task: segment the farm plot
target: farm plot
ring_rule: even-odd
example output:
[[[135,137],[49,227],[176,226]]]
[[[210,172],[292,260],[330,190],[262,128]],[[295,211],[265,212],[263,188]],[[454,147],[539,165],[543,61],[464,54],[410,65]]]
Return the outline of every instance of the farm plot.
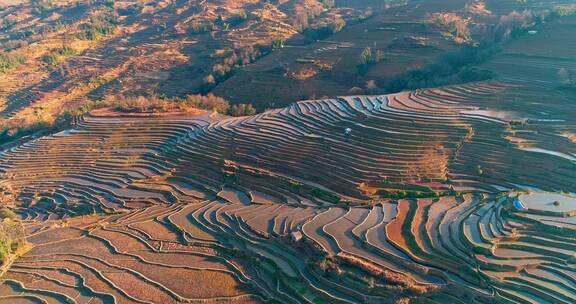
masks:
[[[214,251],[181,244],[177,246],[170,246],[173,241],[161,240],[167,244],[158,248],[152,245],[156,240],[155,236],[150,237],[133,231],[128,225],[135,220],[130,217],[121,218],[94,216],[102,218],[98,222],[87,226],[75,219],[69,219],[68,228],[50,228],[29,239],[34,245],[33,249],[14,263],[3,279],[3,288],[13,287],[40,298],[46,296],[84,303],[92,299],[96,302],[110,303],[114,301],[126,303],[173,303],[199,300],[206,301],[260,301],[255,291],[241,270],[227,258]],[[168,210],[161,208],[156,208],[150,215],[160,216]],[[80,236],[76,233],[65,232],[66,230],[79,231]],[[172,229],[169,225],[164,224],[164,229]]]
[[[4,289],[18,286],[31,296],[65,298],[85,297],[104,302],[114,298],[129,302],[151,301],[167,303],[197,299],[258,300],[258,291],[265,297],[292,302],[300,302],[299,298],[320,299],[357,303],[381,301],[396,294],[430,300],[467,297],[471,301],[482,301],[495,296],[513,302],[519,299],[533,299],[537,302],[569,303],[574,294],[573,272],[569,268],[576,244],[570,236],[573,230],[527,219],[529,215],[515,209],[512,197],[468,194],[461,197],[447,197],[439,199],[402,200],[368,207],[330,208],[234,204],[212,201],[197,218],[197,224],[210,230],[219,243],[195,241],[181,243],[161,238],[166,230],[181,234],[166,219],[182,211],[173,207],[151,208],[133,215],[106,217],[92,224],[71,219],[68,228],[49,228],[29,239],[36,244],[33,250],[15,262],[4,279]],[[298,222],[290,235],[267,233],[273,231],[276,217]],[[147,233],[133,228],[146,225],[151,220],[165,228]],[[366,276],[372,277],[379,290],[356,284]],[[298,277],[302,291],[293,290],[288,284]],[[241,250],[244,256],[235,258],[229,255],[232,250]],[[248,258],[260,261],[254,266],[245,265]],[[303,239],[294,239],[294,232],[300,232]],[[337,269],[340,275],[333,276],[330,269]],[[278,284],[277,290],[270,285],[271,279]],[[312,265],[303,263],[302,256],[311,261]],[[302,211],[315,210],[302,218]],[[322,263],[334,263],[327,270]],[[194,221],[195,217],[186,217],[182,220]]]

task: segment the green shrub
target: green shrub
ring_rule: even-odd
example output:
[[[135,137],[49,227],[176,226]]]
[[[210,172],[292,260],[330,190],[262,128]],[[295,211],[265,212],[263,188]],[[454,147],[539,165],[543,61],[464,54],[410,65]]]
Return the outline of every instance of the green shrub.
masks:
[[[12,220],[16,220],[17,219],[17,215],[11,210],[5,207],[1,208],[0,209],[0,220],[8,219]]]
[[[17,221],[13,221],[9,219],[4,219],[6,220],[0,221],[0,261],[4,262],[10,255],[15,252],[21,247],[25,244],[25,237],[24,228],[21,222]]]
[[[294,191],[294,192],[299,193],[299,192],[303,185],[302,183],[296,181],[290,180],[289,183],[290,188]]]
[[[77,51],[71,47],[69,46],[64,46],[61,48],[56,49],[49,54],[43,56],[42,58],[43,62],[44,62],[49,65],[55,65],[65,58],[76,55]]]
[[[63,46],[63,47],[56,50],[56,54],[57,54],[60,56],[69,57],[77,54],[77,51],[71,47],[69,46]]]
[[[24,57],[20,56],[10,56],[0,55],[0,73],[3,72],[13,69],[24,63],[26,61]]]
[[[0,240],[0,262],[2,262],[10,255],[11,251],[10,247],[7,242],[6,242],[1,239]]]
[[[273,46],[274,49],[280,49],[284,47],[285,45],[285,39],[281,37],[279,37],[274,39]]]
[[[59,58],[58,57],[56,54],[49,54],[43,56],[42,59],[43,62],[49,65],[55,65],[59,62]]]

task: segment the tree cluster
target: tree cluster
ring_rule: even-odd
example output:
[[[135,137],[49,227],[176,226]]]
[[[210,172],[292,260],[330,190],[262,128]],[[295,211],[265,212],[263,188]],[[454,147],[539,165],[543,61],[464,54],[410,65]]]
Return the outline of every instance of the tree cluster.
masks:
[[[300,28],[302,34],[307,37],[313,39],[317,40],[321,40],[341,31],[347,24],[345,20],[341,18],[330,18],[313,27],[308,26],[304,28],[304,27]]]
[[[494,40],[498,42],[505,41],[516,35],[520,34],[537,25],[548,21],[553,18],[570,16],[576,12],[576,4],[571,4],[569,5],[557,5],[551,10],[543,10],[535,12],[531,10],[525,10],[521,12],[514,11],[506,15],[501,16],[499,22],[496,27],[494,33]]]
[[[115,15],[106,15],[104,16],[92,17],[89,22],[81,25],[82,32],[76,35],[78,39],[95,41],[107,36],[113,35],[116,29],[115,21],[116,17]]]
[[[358,61],[357,68],[360,74],[365,74],[370,66],[371,66],[384,60],[386,58],[385,57],[384,53],[380,50],[373,51],[370,47],[366,47],[362,52],[359,57]]]
[[[0,264],[5,263],[9,257],[25,244],[25,235],[24,228],[22,224],[17,218],[13,212],[7,208],[0,208]]]
[[[569,5],[558,5],[554,7],[554,13],[561,17],[564,17],[572,15],[576,13],[576,4],[571,4]]]
[[[229,78],[236,68],[249,64],[272,51],[272,46],[265,46],[257,45],[255,46],[251,46],[236,50],[228,57],[224,59],[221,63],[216,63],[212,68],[212,73],[208,75],[204,78],[204,84],[200,91],[204,94],[208,92],[219,83]]]
[[[428,65],[416,70],[412,70],[396,76],[383,85],[385,92],[397,92],[419,88],[433,87],[451,84],[464,83],[492,79],[496,77],[496,73],[486,70],[479,69],[473,66],[484,61],[500,49],[496,47],[481,47],[465,46],[456,52],[448,54],[442,57],[435,63]]]
[[[250,104],[244,104],[232,105],[225,99],[211,94],[206,95],[189,95],[182,98],[178,97],[172,98],[164,98],[154,95],[148,97],[140,96],[117,96],[112,98],[107,102],[102,103],[100,106],[106,106],[111,105],[119,111],[130,112],[159,112],[182,111],[186,111],[194,109],[201,109],[213,111],[226,115],[237,116],[247,116],[256,114],[255,108]]]
[[[455,13],[449,12],[442,13],[433,13],[429,19],[429,23],[434,24],[440,27],[445,31],[444,35],[450,38],[457,44],[463,44],[468,43],[472,41],[469,25],[471,20],[470,18],[464,18]]]

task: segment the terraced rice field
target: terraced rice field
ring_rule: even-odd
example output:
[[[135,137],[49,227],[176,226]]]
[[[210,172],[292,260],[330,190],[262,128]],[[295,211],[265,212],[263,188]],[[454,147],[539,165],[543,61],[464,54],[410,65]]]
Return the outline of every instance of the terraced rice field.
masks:
[[[251,117],[225,118],[213,115],[152,117],[87,115],[72,129],[4,151],[0,156],[0,185],[16,200],[13,208],[24,220],[33,249],[15,261],[2,278],[0,303],[14,301],[21,303],[189,303],[196,302],[265,303],[449,303],[573,303],[576,295],[574,219],[568,214],[518,208],[513,190],[533,189],[576,192],[576,164],[568,158],[526,150],[553,144],[557,152],[576,150],[561,134],[575,125],[569,113],[557,113],[561,123],[533,120],[535,94],[514,99],[523,94],[523,87],[494,81],[381,96],[356,96],[302,102]],[[510,141],[511,137],[523,138],[523,146]],[[520,130],[512,121],[525,121]]]

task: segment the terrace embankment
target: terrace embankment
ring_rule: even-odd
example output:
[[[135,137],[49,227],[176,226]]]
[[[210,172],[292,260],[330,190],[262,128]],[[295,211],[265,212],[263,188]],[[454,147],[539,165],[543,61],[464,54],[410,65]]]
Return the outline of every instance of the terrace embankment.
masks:
[[[561,226],[541,217],[537,219],[515,210],[510,199],[505,196],[467,194],[457,198],[386,201],[371,207],[301,207],[270,203],[248,205],[224,201],[206,201],[194,203],[150,206],[124,214],[77,217],[66,221],[28,222],[29,241],[35,245],[33,249],[14,263],[0,285],[6,296],[24,300],[30,298],[54,302],[103,303],[154,303],[211,302],[256,303],[273,300],[285,303],[305,303],[309,301],[325,301],[331,303],[393,303],[404,298],[427,302],[476,303],[495,298],[505,303],[569,303],[576,294],[573,278],[574,224]],[[301,234],[304,238],[297,241],[296,234]]]
[[[37,139],[0,154],[0,181],[4,194],[13,198],[13,208],[24,220],[34,248],[9,269],[0,288],[9,297],[25,301],[119,303],[239,302],[326,303],[392,303],[405,301],[465,303],[496,301],[511,303],[570,303],[576,295],[574,264],[575,241],[573,217],[554,214],[536,215],[519,210],[505,193],[511,189],[530,188],[576,192],[574,162],[555,153],[536,153],[525,146],[567,154],[575,147],[563,134],[575,126],[571,113],[557,112],[554,120],[536,120],[534,100],[546,93],[505,83],[487,82],[379,96],[355,96],[303,102],[250,117],[230,118],[209,115],[122,115],[97,113],[83,117],[73,129]],[[521,138],[522,145],[514,144],[509,138]]]
[[[531,101],[542,96],[526,96],[525,104],[517,103],[523,87],[488,82],[380,96],[356,96],[325,100],[298,102],[286,108],[273,110],[251,117],[227,118],[206,114],[195,116],[159,116],[101,115],[88,115],[72,129],[32,141],[3,152],[0,161],[1,184],[10,189],[28,218],[47,213],[44,209],[61,216],[96,211],[122,209],[164,202],[187,201],[187,195],[200,199],[218,195],[224,185],[240,189],[250,196],[265,194],[273,201],[307,205],[329,205],[344,201],[361,203],[382,197],[392,198],[447,193],[451,189],[458,191],[500,191],[521,188],[533,188],[576,192],[574,162],[561,155],[572,155],[576,145],[562,134],[574,124],[569,112],[558,112],[555,120],[534,120]]]

